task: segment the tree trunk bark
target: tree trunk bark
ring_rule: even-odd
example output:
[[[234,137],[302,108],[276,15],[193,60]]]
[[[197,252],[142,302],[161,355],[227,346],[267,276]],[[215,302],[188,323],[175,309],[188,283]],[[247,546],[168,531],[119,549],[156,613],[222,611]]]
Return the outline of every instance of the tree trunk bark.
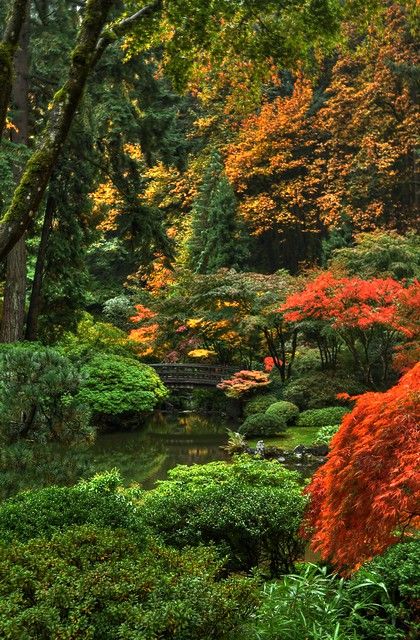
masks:
[[[25,234],[18,241],[7,257],[6,268],[6,281],[3,302],[3,309],[0,333],[1,342],[13,342],[23,338],[25,317],[26,281],[26,253]],[[29,70],[28,50],[29,36],[29,20],[26,19],[21,31],[18,50],[15,56],[15,80],[12,92],[12,99],[16,114],[14,120],[17,131],[11,129],[11,141],[17,144],[28,144],[29,112],[28,94],[29,90],[28,76]],[[20,175],[16,175],[16,182],[18,182]]]
[[[26,287],[26,248],[24,238],[21,238],[9,254],[7,259],[6,274],[6,282],[4,294],[3,313],[1,327],[1,334],[0,338],[2,342],[14,342],[23,338],[23,334],[25,311],[24,306]]]
[[[46,253],[49,238],[51,231],[55,208],[55,201],[51,194],[49,194],[46,205],[41,237],[38,251],[29,307],[27,318],[25,339],[29,341],[34,341],[37,339],[39,314],[41,310],[41,303],[42,299],[41,294],[45,263]]]
[[[14,0],[8,18],[0,46],[0,139],[4,130],[13,84],[13,60],[20,39],[23,26],[25,22],[29,0]]]

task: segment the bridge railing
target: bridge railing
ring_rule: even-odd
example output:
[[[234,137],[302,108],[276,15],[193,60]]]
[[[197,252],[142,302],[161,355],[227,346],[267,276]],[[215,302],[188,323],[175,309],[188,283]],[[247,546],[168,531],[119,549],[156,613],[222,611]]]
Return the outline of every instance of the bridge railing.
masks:
[[[191,364],[181,364],[177,363],[171,364],[165,363],[151,364],[164,382],[169,386],[183,385],[200,386],[215,386],[222,380],[230,377],[241,368],[236,367],[221,365]]]

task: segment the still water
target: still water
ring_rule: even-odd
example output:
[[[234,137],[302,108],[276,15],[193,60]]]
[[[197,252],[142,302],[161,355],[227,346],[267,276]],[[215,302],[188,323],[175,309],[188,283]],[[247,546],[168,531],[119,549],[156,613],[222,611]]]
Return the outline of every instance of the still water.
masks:
[[[140,430],[108,433],[98,435],[97,440],[89,455],[95,469],[99,471],[116,467],[120,470],[126,484],[138,482],[145,488],[151,488],[157,480],[166,478],[168,470],[179,464],[191,465],[197,463],[203,464],[211,461],[228,459],[223,447],[227,442],[227,428],[234,429],[235,427],[231,420],[210,416],[202,416],[192,413],[171,414],[155,413]]]

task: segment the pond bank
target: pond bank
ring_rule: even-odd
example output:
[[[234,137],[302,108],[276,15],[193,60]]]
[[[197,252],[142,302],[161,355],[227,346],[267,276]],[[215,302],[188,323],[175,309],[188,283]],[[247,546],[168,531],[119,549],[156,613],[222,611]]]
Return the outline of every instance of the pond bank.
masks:
[[[103,471],[116,467],[120,470],[126,484],[140,483],[147,489],[152,488],[157,481],[165,479],[169,470],[179,464],[202,464],[218,460],[225,460],[230,458],[224,449],[228,439],[227,429],[235,430],[238,426],[231,418],[212,415],[202,415],[195,413],[172,413],[156,412],[145,424],[135,431],[122,431],[99,434],[96,443],[88,453],[89,461],[96,471]],[[275,446],[292,450],[299,444],[309,444],[312,440],[316,430],[307,429],[301,434],[302,429],[292,428],[283,436],[266,440],[266,446]],[[306,470],[304,461],[296,458],[285,461],[286,466],[300,471],[306,476],[312,472],[312,464]],[[256,441],[250,439],[249,444],[251,448],[255,447]]]

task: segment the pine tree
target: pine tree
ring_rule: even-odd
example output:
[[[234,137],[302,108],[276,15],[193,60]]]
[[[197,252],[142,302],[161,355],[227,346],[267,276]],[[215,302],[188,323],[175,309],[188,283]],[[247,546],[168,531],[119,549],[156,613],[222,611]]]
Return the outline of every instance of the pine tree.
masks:
[[[239,268],[244,265],[248,254],[245,237],[244,230],[237,217],[237,201],[234,191],[225,174],[223,164],[219,153],[215,151],[211,156],[200,190],[192,209],[192,222],[191,235],[189,243],[189,260],[192,270],[198,273],[212,273],[221,268]]]

